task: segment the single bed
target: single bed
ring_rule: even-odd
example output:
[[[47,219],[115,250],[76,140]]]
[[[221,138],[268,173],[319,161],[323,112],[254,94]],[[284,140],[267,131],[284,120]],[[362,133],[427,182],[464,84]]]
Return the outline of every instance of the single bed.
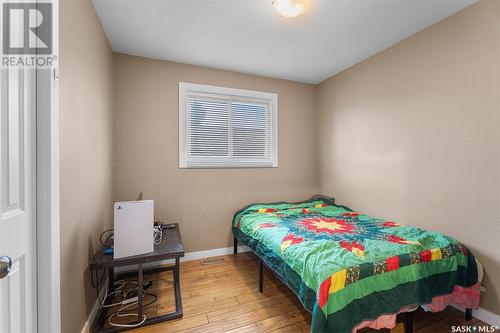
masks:
[[[305,308],[312,313],[311,331],[315,333],[352,332],[372,324],[387,315],[394,316],[402,312],[406,312],[405,331],[411,333],[413,324],[411,310],[420,305],[436,311],[454,301],[467,308],[466,317],[471,317],[470,307],[478,307],[479,296],[478,270],[474,256],[467,247],[452,238],[439,233],[411,227],[358,213],[347,207],[335,203],[334,199],[323,196],[315,196],[308,200],[296,203],[285,202],[249,205],[235,213],[232,225],[236,254],[238,241],[248,246],[261,260],[260,287],[262,292],[262,265],[267,266],[295,293]]]

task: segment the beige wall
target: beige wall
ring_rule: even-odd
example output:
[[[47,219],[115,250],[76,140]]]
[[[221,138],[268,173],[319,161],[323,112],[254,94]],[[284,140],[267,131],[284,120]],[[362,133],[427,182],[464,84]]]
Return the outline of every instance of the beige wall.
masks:
[[[249,75],[115,54],[115,97],[117,113],[115,124],[114,150],[115,196],[117,200],[135,199],[140,191],[144,192],[144,198],[155,199],[155,212],[158,217],[180,223],[185,249],[189,252],[230,246],[232,240],[230,226],[234,211],[254,201],[298,200],[316,193],[318,189],[315,131],[315,86]],[[278,93],[279,103],[279,167],[254,169],[178,169],[178,85],[179,81],[264,91]]]
[[[97,250],[98,236],[105,227],[112,225],[112,124],[114,104],[113,100],[113,59],[112,52],[91,4],[89,0],[65,0],[60,2],[60,93],[61,215],[61,284],[62,332],[80,332],[95,300],[95,292],[90,286],[88,275],[89,258]]]
[[[395,46],[321,83],[318,87],[321,191],[338,197],[338,201],[367,213],[446,233],[466,243],[485,266],[487,293],[483,296],[482,307],[500,315],[500,73],[500,1],[483,1],[423,31]]]

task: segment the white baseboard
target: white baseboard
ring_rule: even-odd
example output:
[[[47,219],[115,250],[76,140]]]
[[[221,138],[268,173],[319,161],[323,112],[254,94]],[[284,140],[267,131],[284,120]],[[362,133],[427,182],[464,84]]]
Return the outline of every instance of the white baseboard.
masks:
[[[226,248],[221,248],[209,250],[186,253],[184,257],[180,259],[182,262],[186,261],[195,260],[212,257],[233,254],[234,248],[232,247],[228,247]],[[97,315],[99,308],[99,304],[98,300],[96,300],[82,329],[80,333],[90,333],[90,327]],[[127,271],[132,269],[136,269],[137,266],[122,266],[115,269],[116,272],[120,272]],[[247,252],[251,250],[246,246],[238,246],[238,253]],[[170,264],[174,263],[174,260],[165,260],[160,262],[162,264]],[[158,265],[158,262],[154,263],[145,264],[144,267],[148,267]],[[101,300],[102,298],[103,300],[105,292],[105,288],[103,288],[100,293]],[[107,285],[107,279],[102,285]]]
[[[221,248],[194,252],[186,253],[184,257],[180,258],[181,262],[201,259],[206,258],[226,255],[233,254],[234,248],[232,247],[228,247],[226,248]],[[165,265],[174,263],[173,258],[168,260],[163,260],[159,262],[147,263],[143,265],[144,268],[153,267],[158,265],[158,263]],[[123,266],[115,268],[115,272],[119,273],[128,271],[133,270],[137,270],[137,265],[131,265],[129,266]],[[251,250],[246,246],[238,246],[238,253],[247,252]]]
[[[99,302],[96,298],[96,300],[83,327],[81,331],[81,333],[90,333],[91,331],[91,326],[98,313],[99,309]],[[106,288],[104,287],[100,290],[99,294],[100,300],[104,299],[106,292]],[[102,283],[103,286],[107,286],[108,282],[108,278],[106,276],[106,278]]]
[[[228,247],[226,248],[221,248],[209,250],[193,252],[185,254],[185,257],[181,258],[181,261],[187,261],[218,256],[233,254],[234,248],[232,247]],[[247,252],[251,250],[246,246],[238,246],[238,253]]]
[[[473,309],[472,312],[473,317],[474,317],[488,324],[496,326],[500,328],[500,315],[498,315],[487,310],[483,308],[479,307],[478,309]],[[452,304],[450,305],[461,311],[465,311],[465,308],[460,305]]]

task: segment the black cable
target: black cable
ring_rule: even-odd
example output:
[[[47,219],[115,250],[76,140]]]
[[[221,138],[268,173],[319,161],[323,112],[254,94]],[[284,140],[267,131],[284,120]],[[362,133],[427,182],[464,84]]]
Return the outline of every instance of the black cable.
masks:
[[[101,276],[99,279],[100,264],[101,266],[102,256],[103,256],[102,252],[100,252],[96,255],[99,255],[99,262],[98,267],[91,275],[91,286],[98,289],[98,284],[104,279],[106,271],[104,269]],[[109,242],[108,241],[113,235],[113,233],[114,229],[108,229],[104,231],[100,235],[99,239],[100,243],[104,248],[110,245],[105,243]],[[108,233],[111,233],[106,237],[103,241],[103,236]]]
[[[97,269],[93,270],[91,276],[91,283],[92,287],[97,288],[98,283],[95,281],[98,280],[99,282],[99,284],[103,280],[106,273],[104,269],[103,272],[100,278],[99,277],[99,271],[102,269],[100,268],[103,255],[101,252],[95,255],[98,256],[99,256],[99,260]]]
[[[98,273],[100,269],[101,271],[102,259],[103,255],[101,252],[99,259],[96,271],[96,290],[97,298],[101,308],[105,307],[104,306],[104,305],[101,301],[99,291],[100,293],[99,282]],[[103,276],[101,277],[104,277],[105,273],[104,269]]]
[[[106,247],[110,245],[107,245],[106,243],[109,238],[113,236],[114,229],[106,229],[108,230],[103,231],[100,236],[100,242],[103,247]],[[106,233],[110,233],[111,231],[111,234],[107,236],[105,240],[103,242],[103,237]]]

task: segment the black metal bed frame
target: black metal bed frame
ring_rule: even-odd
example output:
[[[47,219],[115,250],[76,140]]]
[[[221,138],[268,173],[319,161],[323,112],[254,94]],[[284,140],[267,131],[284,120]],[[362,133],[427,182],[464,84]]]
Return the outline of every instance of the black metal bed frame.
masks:
[[[414,311],[410,311],[405,313],[404,318],[397,321],[399,322],[403,321],[404,325],[404,333],[413,333],[414,321],[413,319]],[[259,259],[259,292],[263,294],[263,271],[265,263],[254,251],[252,251]],[[472,309],[468,308],[465,311],[465,321],[472,321]],[[276,272],[270,267],[266,265],[267,268],[281,281],[286,285],[278,273]],[[234,236],[234,254],[236,255],[238,251],[238,239]]]

